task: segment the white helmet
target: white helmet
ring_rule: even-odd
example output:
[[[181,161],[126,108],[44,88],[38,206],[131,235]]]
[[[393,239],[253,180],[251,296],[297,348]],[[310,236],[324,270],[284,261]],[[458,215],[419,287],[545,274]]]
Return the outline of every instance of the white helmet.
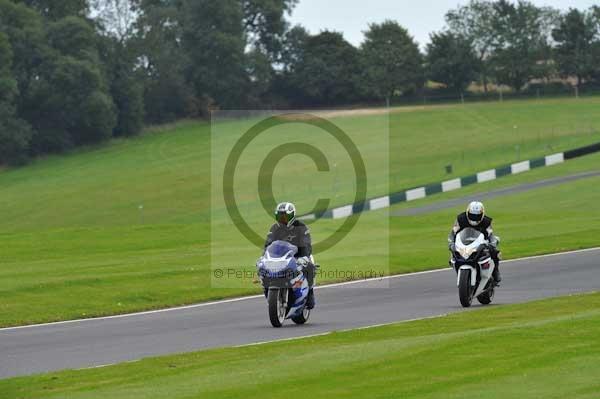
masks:
[[[284,202],[277,205],[275,212],[275,218],[277,222],[283,225],[287,225],[289,228],[293,224],[296,218],[296,209],[293,203],[288,202]]]
[[[475,226],[479,225],[483,219],[485,215],[485,209],[484,204],[480,202],[474,201],[469,204],[467,208],[466,213],[467,218],[470,225]]]

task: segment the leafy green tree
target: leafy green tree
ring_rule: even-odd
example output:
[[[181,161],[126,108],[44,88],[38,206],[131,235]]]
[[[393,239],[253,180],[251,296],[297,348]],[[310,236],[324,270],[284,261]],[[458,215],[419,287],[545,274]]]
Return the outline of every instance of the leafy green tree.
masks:
[[[13,54],[8,38],[4,33],[0,32],[0,102],[12,102],[17,94],[18,92],[17,83],[12,74],[11,70]]]
[[[99,63],[98,51],[97,46],[98,42],[98,38],[92,26],[86,21],[78,17],[72,16],[67,16],[49,25],[48,34],[48,39],[50,46],[59,52],[62,56],[69,56],[78,59],[84,59]]]
[[[186,73],[191,68],[189,57],[182,45],[183,27],[182,20],[181,1],[157,0],[142,0],[140,4],[139,17],[135,24],[135,32],[132,43],[138,58],[138,67],[143,78],[144,96],[145,120],[151,123],[163,123],[187,116],[197,116],[198,108],[194,105],[198,104],[192,85],[188,84]]]
[[[380,24],[371,24],[365,34],[365,40],[361,46],[361,52],[364,69],[364,74],[361,78],[366,86],[366,91],[376,97],[385,99],[388,105],[392,96],[412,90],[422,86],[424,80],[423,59],[417,44],[409,34],[407,30],[393,21],[386,21]]]
[[[594,14],[593,9],[588,12],[582,12],[576,9],[570,9],[569,12],[561,16],[558,26],[552,32],[552,36],[557,44],[555,48],[555,57],[558,64],[560,73],[564,76],[577,76],[577,86],[581,85],[583,79],[589,78],[593,73],[599,61],[595,56],[594,43],[598,40],[599,32],[598,20]]]
[[[19,96],[16,100],[17,106],[21,110],[23,101],[28,97],[31,84],[39,77],[43,62],[49,55],[50,49],[47,43],[42,17],[32,9],[23,4],[18,4],[8,0],[0,0],[0,31],[5,33],[11,45],[13,57],[12,64],[12,71],[17,83]]]
[[[87,0],[16,0],[21,2],[35,10],[44,17],[52,21],[56,21],[68,16],[73,16],[86,17],[89,10],[89,5]]]
[[[90,6],[93,10],[95,23],[104,36],[109,36],[115,38],[119,43],[126,44],[134,37],[136,28],[136,23],[140,15],[142,4],[145,0],[90,0]]]
[[[548,41],[552,28],[555,23],[557,15],[555,10],[548,8],[540,8],[527,1],[521,0],[516,4],[511,3],[506,0],[498,0],[494,5],[497,17],[493,25],[498,40],[494,46],[494,50],[491,60],[493,64],[495,77],[499,83],[506,84],[519,91],[533,78],[539,78],[547,76],[549,68],[551,55]]]
[[[595,81],[600,81],[600,39],[596,39],[592,44],[592,48],[591,49],[593,56],[595,66],[592,72],[592,79],[597,80]],[[600,6],[593,6],[589,11],[592,15],[594,19],[599,31],[600,29]]]
[[[271,61],[267,54],[255,48],[246,54],[246,69],[249,79],[246,102],[249,107],[258,108],[268,103],[271,92],[273,81],[275,74]]]
[[[140,50],[136,45],[135,32],[136,15],[140,10],[138,0],[106,0],[96,3],[95,7],[98,11],[98,19],[96,23],[101,33],[99,40],[99,51],[104,62],[104,66],[108,78],[110,94],[116,107],[117,122],[113,133],[117,136],[128,136],[137,134],[142,131],[144,120],[144,77],[139,66]]]
[[[78,17],[69,16],[50,24],[48,28],[48,37],[52,47],[51,53],[44,60],[37,79],[32,84],[27,106],[28,118],[36,129],[32,144],[35,152],[61,151],[72,146],[99,142],[111,137],[116,121],[114,105],[109,93],[105,70],[99,60],[97,36],[91,25]]]
[[[287,31],[284,38],[280,61],[281,66],[283,71],[288,73],[293,71],[294,67],[300,63],[304,58],[304,49],[306,48],[306,44],[310,36],[309,32],[304,27],[297,25]]]
[[[426,63],[430,79],[443,84],[456,91],[462,93],[477,76],[478,65],[479,61],[470,41],[463,37],[458,36],[450,32],[444,32],[440,33],[432,33],[431,40],[427,47]]]
[[[278,75],[274,67],[275,64],[281,64],[284,56],[285,40],[289,31],[289,24],[284,16],[289,15],[298,1],[294,0],[240,0],[243,12],[243,24],[246,41],[245,67],[247,75],[246,104],[250,107],[259,107],[273,103],[274,94],[277,90]]]
[[[304,106],[304,99],[302,94],[300,88],[295,86],[294,77],[297,66],[303,64],[305,48],[310,35],[306,29],[299,25],[297,25],[287,31],[283,39],[281,55],[277,66],[277,70],[273,75],[270,93],[272,99],[278,106],[285,107]]]
[[[497,36],[493,27],[497,17],[493,1],[487,0],[471,0],[467,4],[459,7],[448,12],[445,17],[450,32],[471,42],[478,59],[477,64],[485,92],[488,92],[488,87],[490,72],[490,59],[494,48],[497,43]]]
[[[299,0],[240,0],[242,5],[244,30],[249,41],[249,43],[259,51],[265,54],[273,61],[277,60],[282,49],[284,37],[288,27],[288,23],[285,18],[285,15],[289,15]]]
[[[323,31],[319,34],[308,38],[304,44],[302,55],[297,64],[291,66],[290,85],[294,88],[296,101],[321,105],[329,105],[349,103],[357,99],[358,88],[357,83],[360,70],[360,55],[357,49],[345,40],[340,32]]]
[[[117,121],[113,132],[117,136],[129,136],[137,134],[142,131],[145,113],[144,98],[144,84],[142,79],[134,69],[134,64],[124,57],[122,58],[114,58],[110,68],[110,93],[116,107],[117,117]],[[123,54],[127,50],[115,50],[116,54]],[[116,42],[115,46],[120,46]]]
[[[13,164],[23,162],[29,153],[33,132],[29,123],[27,123],[23,111],[25,100],[29,94],[31,85],[39,76],[42,62],[48,51],[48,47],[45,42],[45,38],[41,16],[25,5],[16,3],[6,0],[0,0],[0,111],[0,163],[8,163]]]
[[[60,151],[76,145],[95,143],[111,137],[115,122],[114,104],[107,92],[102,74],[94,64],[86,60],[78,60],[68,56],[58,56],[45,64],[45,71],[41,76],[33,91],[32,103],[37,105],[29,115],[37,131],[34,137],[34,148],[38,153]]]
[[[25,160],[31,138],[31,131],[30,127],[27,123],[16,116],[13,102],[18,93],[17,82],[12,76],[11,67],[13,54],[11,48],[8,38],[4,33],[0,32],[0,163],[17,164]]]
[[[188,76],[198,95],[211,97],[220,105],[226,107],[239,107],[243,102],[248,80],[245,69],[245,53],[246,41],[243,23],[243,10],[239,0],[222,0],[217,2],[210,0],[186,0],[183,6],[183,27],[182,44],[190,60],[188,71]]]

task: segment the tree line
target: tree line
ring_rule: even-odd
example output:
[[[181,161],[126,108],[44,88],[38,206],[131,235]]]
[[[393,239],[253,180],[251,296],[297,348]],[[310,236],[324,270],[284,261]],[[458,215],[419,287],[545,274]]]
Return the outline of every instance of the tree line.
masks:
[[[578,86],[600,80],[600,7],[562,12],[525,1],[476,0],[447,12],[445,30],[433,33],[423,52],[407,30],[392,20],[369,25],[363,42],[357,48],[345,40],[341,33],[329,31],[311,34],[301,26],[291,26],[288,19],[298,0],[0,0],[0,164],[18,164],[40,154],[59,152],[117,137],[138,134],[145,124],[163,123],[186,117],[206,117],[211,109],[288,108],[346,105],[359,102],[387,102],[421,91],[427,81],[438,82],[454,93],[463,93],[472,82],[479,82],[486,92],[491,83],[509,86],[516,91],[522,91],[532,79],[573,78]]]

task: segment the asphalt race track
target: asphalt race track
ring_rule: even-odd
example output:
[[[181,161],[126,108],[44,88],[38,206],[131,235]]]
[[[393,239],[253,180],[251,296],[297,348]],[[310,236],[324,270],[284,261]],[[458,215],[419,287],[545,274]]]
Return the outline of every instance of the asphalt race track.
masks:
[[[459,304],[454,272],[449,269],[445,270],[322,288],[317,291],[317,307],[306,326],[296,326],[291,321],[279,329],[272,328],[268,320],[265,299],[256,297],[248,299],[116,317],[25,327],[0,329],[0,378],[71,368],[91,367],[138,359],[145,357],[303,336],[359,327],[445,314],[462,310]],[[590,250],[507,262],[502,265],[503,284],[496,294],[494,304],[505,304],[600,289],[600,248]]]

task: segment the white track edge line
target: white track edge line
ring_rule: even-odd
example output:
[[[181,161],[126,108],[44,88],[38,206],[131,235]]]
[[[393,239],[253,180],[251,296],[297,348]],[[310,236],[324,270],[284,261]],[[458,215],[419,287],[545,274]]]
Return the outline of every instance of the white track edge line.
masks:
[[[192,309],[222,304],[231,303],[255,299],[264,297],[262,294],[255,295],[194,304],[176,307],[129,313],[91,318],[77,319],[27,325],[0,328],[0,332],[22,329],[39,327],[52,326],[82,322],[88,322],[106,320],[154,314],[166,312]],[[336,283],[315,287],[315,289],[321,289],[334,288],[342,286],[401,278],[440,272],[448,270],[448,266],[442,268],[403,274],[398,274],[359,280]],[[502,260],[502,264],[507,263],[550,257],[597,251],[600,250],[600,246],[591,248],[540,255],[531,256],[506,260]]]

